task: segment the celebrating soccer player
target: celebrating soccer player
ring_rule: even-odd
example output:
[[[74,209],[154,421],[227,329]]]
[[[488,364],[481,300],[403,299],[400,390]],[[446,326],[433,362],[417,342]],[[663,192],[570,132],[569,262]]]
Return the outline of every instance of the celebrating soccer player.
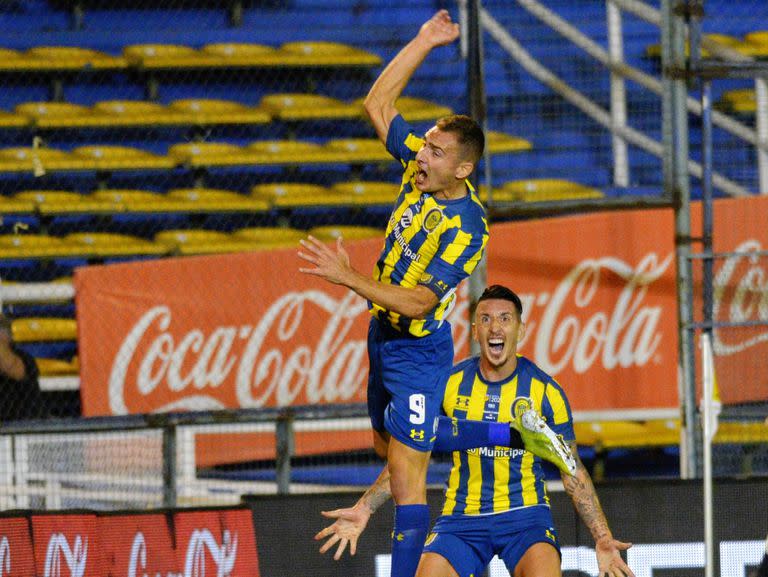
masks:
[[[374,445],[378,454],[387,459],[390,488],[396,505],[391,574],[396,577],[413,577],[429,527],[429,512],[426,503],[426,474],[445,385],[453,363],[453,345],[449,323],[444,318],[451,305],[457,285],[474,270],[482,255],[489,235],[483,207],[468,180],[482,155],[485,138],[479,125],[468,116],[454,115],[442,118],[421,138],[416,136],[394,106],[415,70],[433,48],[450,44],[459,37],[459,28],[443,9],[423,25],[415,38],[387,65],[373,85],[365,101],[366,110],[380,139],[404,168],[401,188],[387,226],[384,247],[371,277],[354,270],[339,238],[334,250],[311,237],[303,241],[299,256],[314,266],[299,270],[349,288],[368,300],[372,317],[368,339],[369,366],[368,405],[374,433]]]
[[[443,509],[426,543],[418,570],[417,577],[479,577],[495,554],[501,558],[511,574],[517,577],[561,577],[558,535],[554,527],[540,461],[532,452],[515,450],[505,446],[453,452],[453,467],[448,478]],[[481,355],[458,363],[452,371],[443,400],[443,411],[448,417],[493,424],[515,420],[521,410],[524,426],[527,417],[534,421],[534,428],[554,433],[569,443],[573,455],[577,455],[569,403],[562,387],[532,362],[516,352],[518,341],[523,338],[522,304],[518,296],[506,287],[495,285],[488,288],[479,299],[472,327],[473,336],[480,343]],[[561,465],[563,483],[578,513],[594,538],[600,577],[635,577],[619,553],[632,545],[614,539],[602,510],[589,474],[576,456],[575,475],[568,474],[569,468]],[[335,559],[340,558],[348,544],[354,555],[358,539],[373,512],[391,496],[387,468],[353,507],[323,513],[336,521],[318,533],[315,539],[328,539],[321,548],[322,553],[338,543]]]

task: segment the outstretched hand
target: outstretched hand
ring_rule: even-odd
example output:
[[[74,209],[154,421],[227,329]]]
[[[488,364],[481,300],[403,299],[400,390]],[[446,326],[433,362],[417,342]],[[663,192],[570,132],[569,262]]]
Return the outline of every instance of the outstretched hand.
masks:
[[[447,10],[444,9],[439,11],[429,20],[423,24],[418,35],[428,42],[432,47],[448,45],[457,39],[460,33],[459,25],[453,22]]]
[[[311,235],[305,240],[300,241],[301,246],[304,250],[299,250],[298,256],[304,260],[314,265],[314,268],[299,268],[299,272],[315,275],[335,284],[344,284],[354,272],[351,266],[349,256],[343,246],[341,237],[337,238],[335,251]]]
[[[598,541],[595,547],[598,564],[600,577],[635,577],[635,575],[621,557],[620,552],[630,548],[633,544],[622,542],[611,538]]]
[[[366,527],[371,514],[367,507],[353,507],[328,511],[323,511],[322,515],[327,518],[335,519],[334,523],[318,532],[315,536],[315,540],[327,539],[320,549],[320,553],[324,554],[338,542],[338,546],[334,556],[334,560],[339,560],[349,544],[350,555],[355,556],[358,538]]]

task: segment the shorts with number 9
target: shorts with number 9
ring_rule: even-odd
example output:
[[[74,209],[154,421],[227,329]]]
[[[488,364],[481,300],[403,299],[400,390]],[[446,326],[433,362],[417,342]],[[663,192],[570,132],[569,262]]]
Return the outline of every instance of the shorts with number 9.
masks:
[[[399,441],[419,451],[430,451],[434,443],[436,419],[440,412],[446,384],[453,362],[453,344],[450,325],[446,322],[434,333],[418,338],[403,336],[374,318],[369,325],[368,340],[369,369],[368,388],[368,409],[373,428],[378,431],[387,431]]]

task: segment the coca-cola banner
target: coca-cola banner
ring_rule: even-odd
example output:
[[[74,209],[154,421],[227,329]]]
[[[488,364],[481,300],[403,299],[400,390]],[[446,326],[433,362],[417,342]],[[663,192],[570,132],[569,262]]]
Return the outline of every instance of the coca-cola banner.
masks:
[[[119,513],[102,513],[58,512],[54,514],[32,514],[29,519],[22,517],[0,518],[0,574],[12,577],[139,577],[153,576],[204,577],[208,575],[223,577],[259,577],[259,566],[252,514],[248,508],[228,508],[193,511]]]
[[[6,577],[35,577],[35,567],[29,523],[28,519],[23,517],[0,518],[0,574]]]
[[[345,289],[297,272],[300,262],[292,248],[272,251],[88,267],[77,271],[75,279],[81,367],[81,391],[84,415],[112,415],[161,411],[365,402],[367,313],[365,301]],[[523,296],[528,331],[520,350],[561,380],[575,410],[605,410],[677,407],[677,331],[673,215],[668,209],[615,212],[492,225],[488,256],[488,281],[508,284]],[[768,197],[717,201],[715,242],[717,251],[754,249],[768,245]],[[741,318],[759,309],[744,302],[744,282],[752,288],[762,275],[749,260],[716,263],[718,319]],[[764,335],[737,342],[724,341],[720,335],[715,350],[736,367],[750,367],[750,360],[768,352]],[[466,286],[452,315],[459,359],[468,352]],[[347,243],[352,262],[361,270],[371,270],[381,242],[372,240]],[[370,444],[367,434],[345,436],[350,449]],[[756,395],[748,386],[731,392],[737,399]],[[693,206],[694,230],[698,225],[700,208]],[[312,451],[297,445],[298,455]],[[262,452],[272,454],[273,448],[267,445]]]

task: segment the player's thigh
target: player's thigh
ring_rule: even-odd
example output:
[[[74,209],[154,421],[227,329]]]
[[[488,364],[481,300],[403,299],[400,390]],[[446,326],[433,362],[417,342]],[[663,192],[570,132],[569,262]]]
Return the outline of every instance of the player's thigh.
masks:
[[[425,552],[421,556],[417,570],[416,577],[460,577],[449,561],[441,555],[436,553]]]
[[[383,459],[387,458],[390,435],[385,431],[379,431],[374,429],[372,432],[374,450],[379,457]]]
[[[401,442],[397,438],[393,437],[389,439],[387,458],[387,464],[390,475],[390,487],[395,504],[402,505],[426,502],[426,476],[430,458],[430,452],[421,451]]]
[[[529,547],[520,559],[514,569],[513,577],[561,577],[561,558],[554,546],[546,542],[538,542]]]

